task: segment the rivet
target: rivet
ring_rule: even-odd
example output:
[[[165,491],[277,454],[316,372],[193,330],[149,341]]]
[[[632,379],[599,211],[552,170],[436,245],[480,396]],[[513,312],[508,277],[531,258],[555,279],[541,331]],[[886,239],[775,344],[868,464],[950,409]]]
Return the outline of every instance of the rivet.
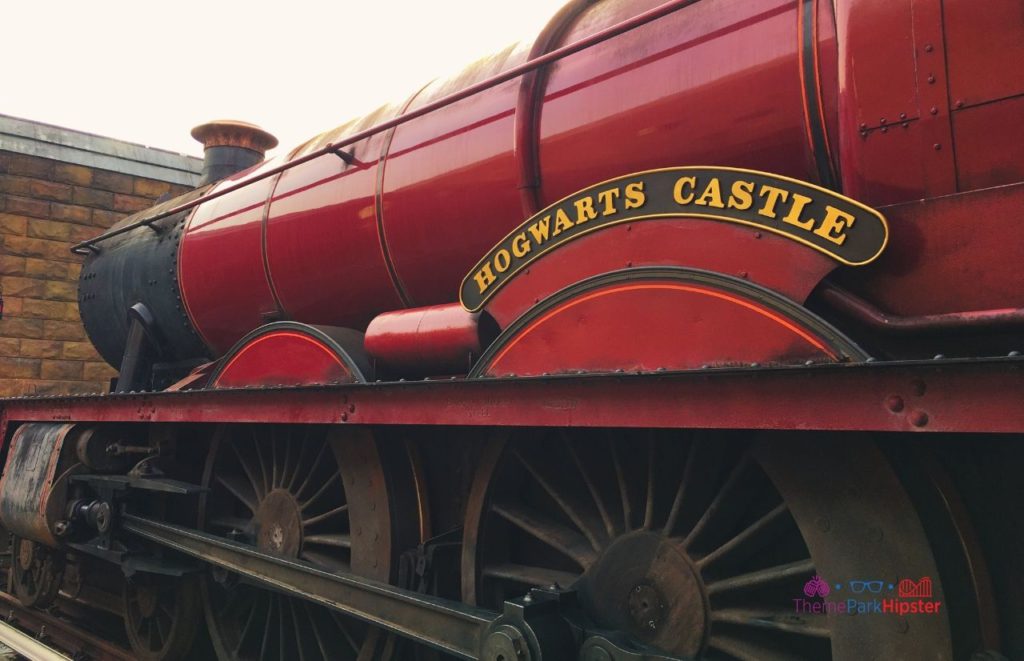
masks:
[[[937,81],[934,75],[929,75],[927,79],[927,80],[929,84],[933,84]]]
[[[926,44],[924,48],[925,52],[931,52],[935,49],[934,48],[932,44]]]
[[[896,395],[891,395],[886,401],[886,405],[889,410],[893,412],[899,412],[903,410],[905,405],[903,400],[900,396]]]
[[[957,100],[955,104],[956,109],[957,108],[962,108],[965,104],[966,103],[962,100]]]
[[[883,133],[887,133],[888,131],[888,127],[884,127],[884,125],[881,129],[882,134]]]
[[[898,117],[902,120],[907,118],[907,114],[905,112],[901,112]]]
[[[831,523],[829,519],[825,517],[819,517],[815,522],[818,528],[824,532],[828,532],[831,528]]]
[[[761,239],[762,237],[762,233],[758,231],[754,233],[754,238],[757,239]]]
[[[937,151],[941,150],[941,148],[942,148],[940,143],[936,143],[933,145],[933,149]]]
[[[739,274],[740,277],[745,279],[748,278],[748,272],[746,271],[740,271]]]
[[[861,123],[859,127],[860,129],[860,130],[864,131],[867,130],[868,126],[866,123]]]
[[[921,396],[925,394],[926,390],[926,385],[924,381],[920,379],[915,379],[911,381],[911,387],[912,391],[915,396]]]
[[[911,414],[910,419],[911,424],[916,427],[923,427],[928,424],[929,418],[927,414],[923,411],[916,411]]]
[[[880,124],[884,126],[887,122],[886,118],[882,117],[880,120]]]

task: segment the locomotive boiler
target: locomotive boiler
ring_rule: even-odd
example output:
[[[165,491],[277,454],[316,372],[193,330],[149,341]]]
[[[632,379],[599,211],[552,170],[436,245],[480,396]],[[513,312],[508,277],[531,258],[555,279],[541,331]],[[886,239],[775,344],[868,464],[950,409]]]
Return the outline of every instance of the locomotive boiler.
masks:
[[[0,520],[14,537],[10,581],[22,603],[44,607],[117,584],[121,592],[105,610],[124,620],[127,643],[139,658],[300,659],[1003,659],[1024,655],[1024,539],[1020,532],[1024,293],[1015,226],[1024,198],[1023,69],[1004,65],[1024,56],[1024,4],[995,0],[982,12],[964,0],[570,0],[536,36],[266,161],[274,137],[244,122],[216,122],[194,129],[207,150],[204,177],[196,190],[133,216],[74,249],[85,256],[78,303],[90,340],[119,374],[110,394],[4,401]]]

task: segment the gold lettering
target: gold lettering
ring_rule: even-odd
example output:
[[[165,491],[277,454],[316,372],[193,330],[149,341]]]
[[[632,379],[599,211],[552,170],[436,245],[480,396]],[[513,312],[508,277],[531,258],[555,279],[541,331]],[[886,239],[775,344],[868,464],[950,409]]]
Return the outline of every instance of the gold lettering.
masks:
[[[590,197],[585,197],[574,202],[577,212],[577,217],[576,224],[581,224],[599,217],[594,207],[594,200]]]
[[[530,226],[528,230],[533,238],[534,242],[540,245],[549,238],[550,222],[550,214]]]
[[[555,213],[555,226],[551,236],[557,236],[564,231],[572,228],[574,224],[563,209],[558,208]]]
[[[720,182],[718,178],[712,178],[709,182],[701,196],[694,203],[702,206],[708,206],[718,208],[724,208],[725,206],[722,200]]]
[[[644,192],[644,181],[631,183],[626,185],[625,190],[625,195],[626,199],[625,206],[626,209],[633,209],[642,207],[646,202],[646,196]]]
[[[813,219],[801,220],[800,217],[806,206],[812,202],[812,198],[793,192],[792,197],[793,201],[792,206],[788,214],[783,218],[783,222],[809,231],[817,221]]]
[[[515,237],[512,242],[512,253],[517,258],[525,257],[532,249],[532,247],[524,231]]]
[[[478,285],[480,294],[483,294],[496,279],[489,263],[483,266],[473,277]]]
[[[498,273],[504,273],[509,267],[511,263],[511,257],[508,250],[504,249],[500,249],[495,255],[493,259],[494,266]]]
[[[762,198],[767,194],[767,198],[764,205],[758,212],[758,214],[768,218],[775,219],[776,215],[775,209],[777,204],[780,200],[784,202],[787,200],[789,194],[786,190],[767,185],[763,185],[759,193]]]
[[[673,191],[673,196],[676,203],[680,205],[688,205],[693,201],[694,197],[693,189],[696,187],[697,181],[695,177],[689,176],[685,177],[681,177],[675,184]],[[691,192],[684,197],[682,189],[688,185]]]
[[[837,209],[830,205],[826,207],[826,214],[820,225],[814,231],[815,234],[837,245],[842,245],[845,241],[847,237],[844,231],[855,223],[856,218],[852,215]]]
[[[750,209],[753,203],[753,199],[752,195],[755,185],[752,181],[734,181],[731,187],[731,194],[728,203],[728,207],[733,209],[742,210]]]
[[[602,212],[606,216],[614,215],[618,211],[615,207],[615,200],[617,200],[620,195],[620,190],[616,188],[603,191],[597,194],[597,199],[605,205]]]

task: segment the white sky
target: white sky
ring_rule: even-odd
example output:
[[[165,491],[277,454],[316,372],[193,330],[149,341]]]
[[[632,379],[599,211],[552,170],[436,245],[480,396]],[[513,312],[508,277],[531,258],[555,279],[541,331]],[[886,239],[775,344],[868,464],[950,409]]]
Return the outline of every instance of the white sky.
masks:
[[[190,128],[211,119],[240,119],[262,125],[289,147],[391,100],[402,100],[423,84],[536,32],[561,5],[561,0],[286,0],[282,2],[173,0],[158,3],[141,0],[5,0],[0,11],[4,64],[0,82],[0,113],[25,118],[198,156],[202,147],[189,136]]]

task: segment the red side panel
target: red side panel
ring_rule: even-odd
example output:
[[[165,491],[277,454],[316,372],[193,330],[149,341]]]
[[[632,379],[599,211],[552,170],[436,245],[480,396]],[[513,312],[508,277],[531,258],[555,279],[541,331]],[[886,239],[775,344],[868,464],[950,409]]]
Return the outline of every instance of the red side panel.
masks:
[[[178,270],[184,306],[203,340],[218,354],[223,353],[247,331],[264,323],[264,315],[277,315],[278,309],[263,266],[262,225],[265,203],[273,188],[275,178],[270,177],[197,207],[187,224],[178,259]],[[246,174],[250,176],[280,164],[281,159],[272,159]],[[213,190],[235,182],[245,177],[232,177],[219,183]]]

